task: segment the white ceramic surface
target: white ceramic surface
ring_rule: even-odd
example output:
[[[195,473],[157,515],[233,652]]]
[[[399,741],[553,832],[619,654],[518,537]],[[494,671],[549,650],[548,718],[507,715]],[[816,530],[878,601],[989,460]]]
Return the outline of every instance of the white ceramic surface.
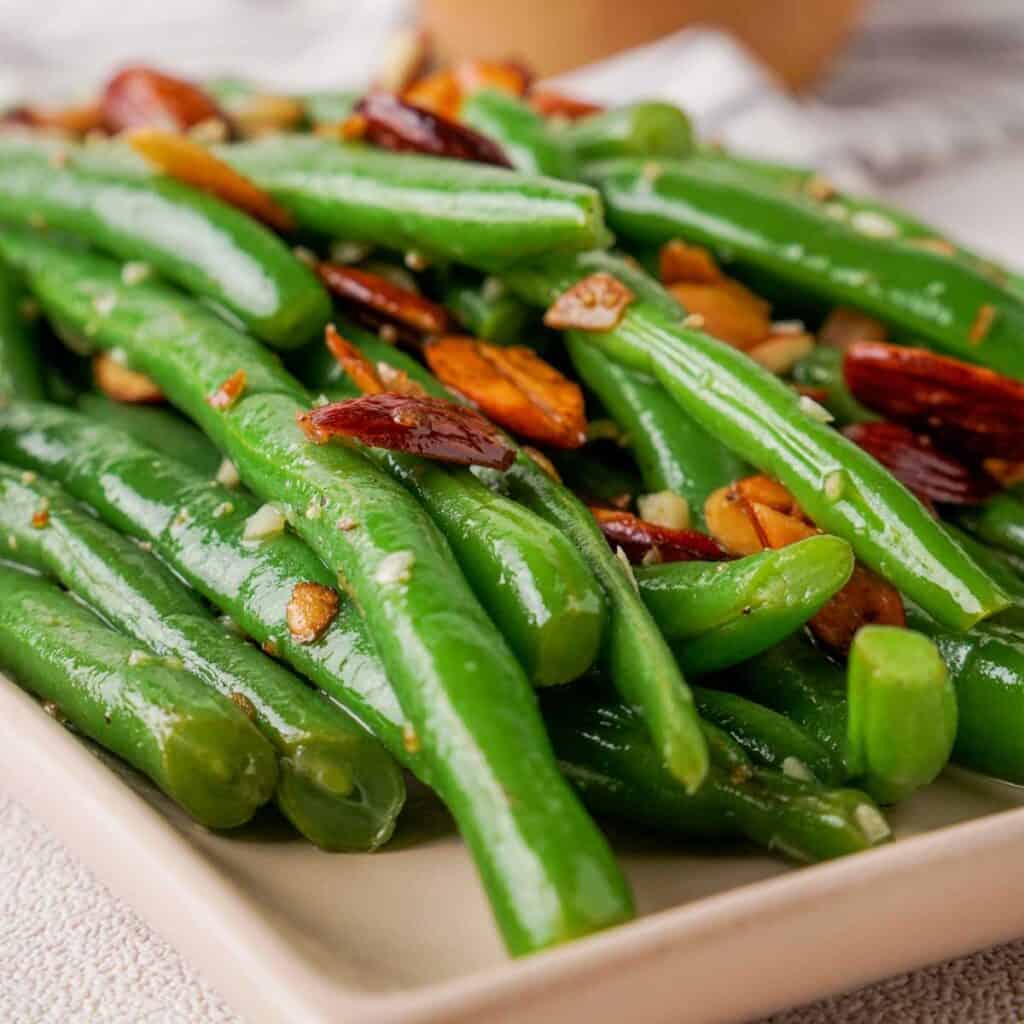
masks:
[[[795,870],[751,851],[667,847],[617,832],[614,841],[636,890],[641,916],[636,922],[550,953],[513,963],[503,956],[469,859],[431,796],[415,791],[404,830],[390,849],[371,856],[330,856],[292,838],[272,818],[232,839],[214,835],[190,823],[137,776],[113,766],[42,713],[31,699],[0,678],[0,774],[31,810],[48,823],[105,883],[132,903],[253,1022],[628,1021],[634,1024],[741,1020],[1018,935],[1024,922],[1024,793],[953,771],[891,816],[899,838],[887,847],[831,864]]]

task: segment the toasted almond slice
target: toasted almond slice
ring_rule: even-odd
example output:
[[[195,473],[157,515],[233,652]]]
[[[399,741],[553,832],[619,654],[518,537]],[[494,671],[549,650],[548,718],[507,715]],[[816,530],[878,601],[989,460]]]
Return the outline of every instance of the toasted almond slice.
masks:
[[[629,288],[611,274],[601,271],[584,278],[557,298],[545,314],[544,323],[549,327],[561,330],[607,331],[617,326],[627,307],[634,299],[634,294]]]
[[[818,340],[820,344],[845,351],[851,344],[862,340],[883,342],[887,340],[887,329],[881,321],[850,307],[838,306],[831,310],[818,332]]]
[[[670,286],[669,290],[680,302],[689,314],[701,316],[703,322],[702,329],[707,333],[738,348],[748,349],[767,339],[771,331],[771,306],[737,281],[724,279],[712,284],[695,284],[681,283]]]
[[[674,238],[662,246],[659,255],[659,275],[662,282],[667,285],[682,283],[697,284],[713,284],[722,280],[723,276],[709,250],[701,246],[691,245]]]
[[[580,447],[586,440],[586,424],[583,395],[579,385],[565,377],[528,348],[521,346],[502,347],[462,336],[446,336],[427,344],[424,354],[429,366],[444,384],[470,400],[488,417],[513,432],[536,442],[562,448]]]
[[[771,335],[768,339],[746,350],[747,355],[762,366],[777,375],[786,375],[798,361],[814,350],[814,339],[808,333],[793,334]]]
[[[296,584],[286,609],[286,623],[293,639],[302,644],[312,643],[319,639],[331,624],[336,616],[339,608],[339,597],[335,591],[321,584],[312,582],[301,582]]]
[[[206,149],[189,138],[162,130],[145,128],[130,132],[127,139],[132,148],[164,173],[194,187],[201,189],[242,210],[281,232],[289,232],[293,226],[292,216],[275,202],[271,196]]]
[[[754,524],[747,503],[733,484],[716,489],[706,500],[704,509],[705,517],[710,533],[731,554],[741,556],[753,554],[762,550],[765,545]]]
[[[93,356],[92,366],[94,382],[97,388],[114,401],[128,403],[155,403],[162,402],[164,398],[163,393],[152,379],[146,375],[128,368],[116,359],[110,352],[104,351]]]
[[[386,390],[381,381],[378,372],[369,359],[354,345],[340,335],[333,324],[328,324],[325,333],[325,342],[329,351],[362,394],[377,394]]]

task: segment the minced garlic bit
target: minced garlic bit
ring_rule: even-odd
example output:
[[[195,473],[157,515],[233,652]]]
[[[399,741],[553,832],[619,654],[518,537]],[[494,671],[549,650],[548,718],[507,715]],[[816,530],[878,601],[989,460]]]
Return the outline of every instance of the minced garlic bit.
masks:
[[[20,479],[23,485],[30,485],[37,480],[37,473],[31,470],[27,470],[22,472]]]
[[[661,164],[655,161],[648,161],[644,163],[641,171],[641,175],[644,180],[653,184],[661,176],[663,168]]]
[[[775,335],[800,335],[805,333],[805,325],[803,321],[798,319],[772,321],[770,334]]]
[[[637,507],[641,519],[654,524],[674,529],[688,529],[691,521],[689,504],[685,498],[669,489],[657,492],[642,495],[637,498]]]
[[[293,255],[301,262],[308,266],[315,266],[318,261],[315,253],[306,246],[297,245],[292,248]]]
[[[320,408],[330,404],[330,399],[325,394],[321,393],[316,396],[311,405],[315,408]]]
[[[371,250],[370,246],[362,243],[347,241],[335,241],[330,248],[330,257],[332,261],[344,264],[358,263],[366,259]]]
[[[385,556],[378,566],[374,576],[375,582],[385,585],[404,583],[408,582],[411,577],[411,571],[415,561],[415,554],[411,551],[398,551]]]
[[[617,546],[615,554],[616,558],[622,563],[625,568],[626,573],[635,591],[639,594],[639,587],[631,564],[625,551],[621,546]]]
[[[355,529],[358,524],[356,520],[349,516],[345,515],[340,517],[336,522],[337,529],[343,532],[347,532]]]
[[[130,261],[123,264],[121,272],[121,279],[124,284],[128,286],[132,286],[141,283],[150,277],[152,273],[152,268],[150,264],[142,261]]]
[[[857,210],[850,218],[850,223],[853,228],[860,233],[873,238],[897,238],[901,233],[899,226],[889,218],[876,211],[866,210]]]
[[[806,782],[814,781],[814,776],[805,763],[798,758],[792,755],[784,758],[782,765],[782,770],[783,774],[791,778]]]
[[[410,250],[404,253],[404,264],[410,271],[419,272],[426,270],[429,266],[429,262],[422,252],[415,250]]]
[[[111,292],[107,292],[95,296],[92,300],[92,306],[96,313],[102,316],[109,316],[116,309],[117,299],[115,294]]]
[[[137,543],[139,549],[147,553],[151,553],[153,549],[153,546],[151,542],[145,540],[137,541]]]
[[[11,551],[16,551],[18,546],[16,536],[12,534],[8,536],[7,540],[8,546]]]
[[[506,287],[504,283],[500,278],[493,276],[487,276],[484,280],[481,287],[481,295],[485,302],[495,302],[504,296],[506,292]]]
[[[240,476],[233,462],[225,458],[221,463],[216,474],[216,482],[227,487],[236,487],[240,482]]]
[[[172,520],[172,525],[177,526],[182,526],[189,522],[191,515],[187,508],[181,508]]]
[[[891,833],[891,829],[879,810],[869,804],[859,804],[854,812],[854,817],[862,831],[869,841],[874,844],[888,837]]]
[[[703,315],[696,313],[690,313],[683,318],[682,323],[682,327],[690,329],[699,330],[703,328],[705,321]]]
[[[250,516],[246,519],[243,531],[243,540],[263,540],[282,533],[285,528],[286,520],[281,510],[275,505],[267,503],[262,505]]]
[[[648,566],[661,564],[663,560],[661,551],[656,545],[652,545],[644,555],[641,561],[642,566]]]
[[[801,395],[798,404],[801,411],[812,418],[822,423],[828,423],[833,421],[834,417],[828,410],[807,395]]]
[[[407,753],[413,755],[419,752],[421,748],[420,740],[413,726],[409,723],[404,723],[402,731],[402,739],[403,747]]]
[[[234,510],[234,504],[228,500],[217,505],[214,509],[212,514],[215,519],[222,518],[231,514]]]
[[[380,326],[378,330],[378,336],[380,340],[388,344],[395,344],[398,340],[398,333],[397,329],[393,324],[385,323]]]
[[[845,481],[845,475],[843,471],[837,469],[827,474],[824,480],[824,486],[823,488],[825,496],[828,500],[833,502],[839,500],[843,493]]]
[[[305,519],[315,520],[320,518],[326,505],[326,498],[322,495],[312,497],[305,511]]]

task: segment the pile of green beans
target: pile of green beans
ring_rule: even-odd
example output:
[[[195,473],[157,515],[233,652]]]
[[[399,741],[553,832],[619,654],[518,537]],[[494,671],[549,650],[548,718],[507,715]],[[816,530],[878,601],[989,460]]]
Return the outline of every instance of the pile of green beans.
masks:
[[[348,118],[358,97],[335,92],[298,97],[298,132],[214,145],[212,152],[280,203],[314,257],[342,242],[406,264],[423,294],[444,305],[464,331],[499,345],[530,345],[580,383],[592,414],[613,420],[621,466],[601,463],[598,446],[552,454],[565,483],[510,437],[516,458],[507,471],[458,467],[349,440],[314,445],[295,420],[317,402],[351,400],[359,390],[321,342],[329,320],[373,364],[401,370],[429,396],[461,402],[424,365],[332,306],[305,253],[226,202],[155,172],[120,140],[88,145],[11,133],[0,144],[0,667],[65,723],[131,764],[203,825],[234,829],[271,800],[303,836],[327,850],[373,850],[390,838],[405,799],[404,768],[438,793],[471,851],[508,951],[527,955],[630,919],[633,895],[590,812],[691,842],[738,838],[807,862],[858,852],[891,837],[881,810],[930,784],[949,761],[1020,784],[1024,772],[1024,496],[1010,489],[944,523],[835,426],[878,418],[848,392],[839,351],[819,346],[792,369],[792,383],[819,390],[832,417],[742,353],[695,327],[677,300],[647,273],[653,246],[676,238],[708,247],[730,273],[801,311],[847,304],[883,320],[892,334],[1024,379],[1024,287],[1010,275],[901,212],[836,192],[811,172],[729,155],[697,144],[687,115],[667,103],[641,102],[566,122],[545,119],[521,99],[486,88],[463,98],[459,119],[501,145],[515,170],[382,149],[307,132]],[[631,566],[610,546],[586,503],[670,492],[702,531],[708,495],[757,470],[781,482],[823,534],[745,557]],[[909,628],[864,625],[843,658],[818,648],[805,628],[844,589],[858,561],[894,584],[906,601]],[[81,360],[46,366],[40,339],[46,324],[80,356],[101,350],[154,382],[170,407],[130,406],[84,389]],[[575,283],[599,271],[615,276],[633,295],[610,330],[556,332],[541,325],[542,312]],[[294,596],[308,586],[328,609],[310,636],[293,627]],[[230,116],[259,91],[227,79],[210,87]],[[634,253],[608,251],[612,230]],[[233,378],[238,393],[210,401]]]
[[[217,622],[173,573],[135,543],[100,522],[54,483],[0,463],[0,536],[6,536],[7,557],[53,577],[113,625],[164,658],[175,657],[205,684],[244,707],[278,754],[279,770],[275,799],[283,812],[302,834],[325,849],[373,849],[389,839],[405,796],[402,776],[378,743],[339,708],[330,705],[303,682]],[[33,514],[41,508],[46,513],[44,526],[33,525]],[[238,515],[233,508],[223,516]]]

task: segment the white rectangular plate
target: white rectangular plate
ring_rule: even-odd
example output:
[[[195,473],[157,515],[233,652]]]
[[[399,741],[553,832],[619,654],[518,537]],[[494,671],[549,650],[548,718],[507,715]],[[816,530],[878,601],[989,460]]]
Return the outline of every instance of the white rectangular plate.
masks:
[[[638,921],[552,952],[519,961],[508,961],[501,949],[470,860],[431,795],[414,791],[399,834],[388,848],[374,855],[326,855],[292,836],[270,818],[230,839],[195,826],[134,773],[115,767],[46,716],[35,702],[0,676],[0,780],[108,884],[130,902],[213,982],[250,1022],[560,1022],[709,1022],[747,1019],[1024,933],[1024,792],[953,771],[890,815],[899,840],[880,849],[828,864],[796,869],[749,850],[670,845],[616,832],[614,843],[637,893]]]

